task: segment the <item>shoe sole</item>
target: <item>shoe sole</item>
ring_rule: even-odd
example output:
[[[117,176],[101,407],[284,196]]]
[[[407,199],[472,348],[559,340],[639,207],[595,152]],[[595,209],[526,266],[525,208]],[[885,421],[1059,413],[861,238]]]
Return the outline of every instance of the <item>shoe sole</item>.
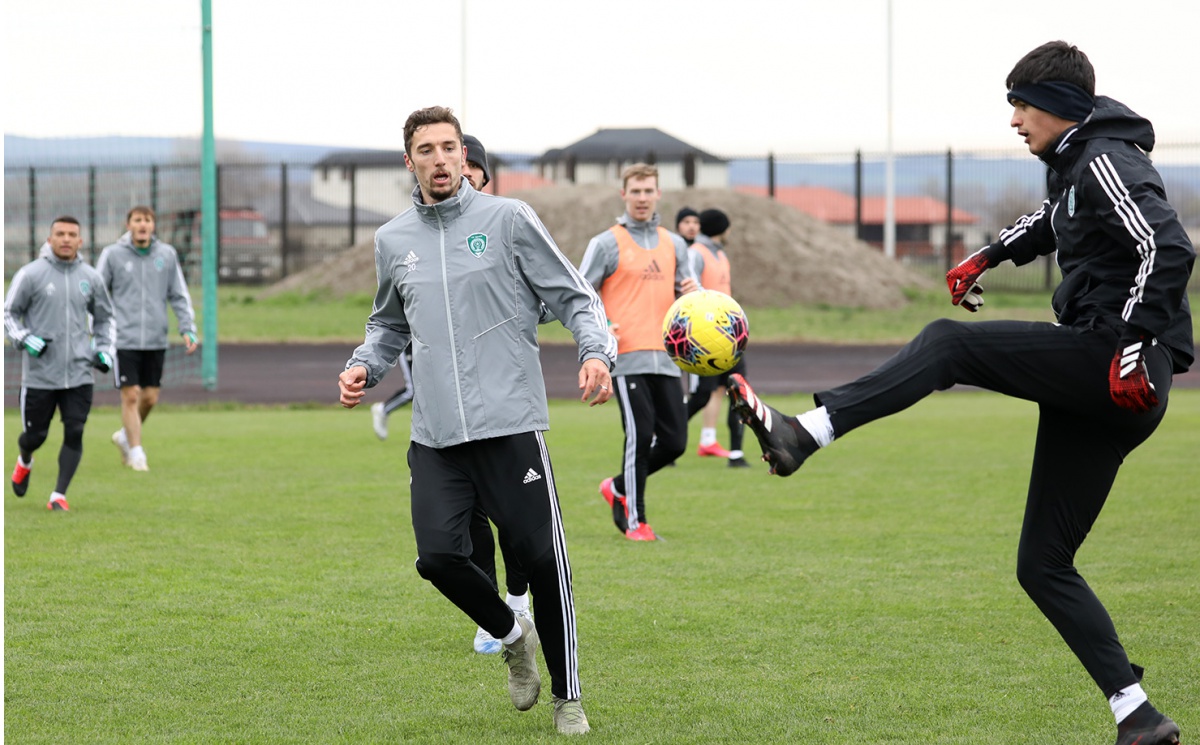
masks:
[[[793,454],[775,444],[775,437],[771,431],[778,414],[759,400],[741,374],[732,374],[727,390],[731,400],[731,405],[743,421],[754,433],[763,451],[763,458],[771,467],[769,473],[783,477],[789,476],[799,469],[804,459],[797,460]],[[788,426],[785,422],[779,421],[780,426]]]

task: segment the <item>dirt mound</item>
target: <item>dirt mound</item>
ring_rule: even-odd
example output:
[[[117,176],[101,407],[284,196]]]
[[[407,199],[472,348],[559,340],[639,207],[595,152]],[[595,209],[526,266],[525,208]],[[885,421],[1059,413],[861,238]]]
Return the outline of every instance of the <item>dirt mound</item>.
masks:
[[[777,307],[801,304],[823,304],[846,307],[891,308],[905,304],[904,288],[932,286],[929,280],[884,257],[879,251],[816,219],[766,198],[722,189],[689,189],[664,192],[658,209],[666,227],[673,230],[676,211],[685,204],[697,210],[715,206],[728,214],[732,225],[727,248],[733,268],[733,294],[749,307]],[[542,219],[562,251],[578,266],[590,238],[613,224],[624,208],[615,189],[610,186],[587,185],[536,189],[512,194],[530,204]],[[326,292],[338,296],[353,293],[374,293],[376,281],[372,242],[348,249],[263,291],[263,297],[287,291]]]

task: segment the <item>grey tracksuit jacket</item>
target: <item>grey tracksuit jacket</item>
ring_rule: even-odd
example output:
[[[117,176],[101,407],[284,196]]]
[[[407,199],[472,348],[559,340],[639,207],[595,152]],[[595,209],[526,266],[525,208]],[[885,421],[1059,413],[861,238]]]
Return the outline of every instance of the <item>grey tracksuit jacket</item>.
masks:
[[[411,341],[415,393],[411,431],[413,441],[437,449],[470,441],[548,429],[548,410],[536,329],[545,307],[571,331],[578,346],[580,362],[600,358],[612,369],[616,356],[616,340],[608,333],[603,304],[593,289],[562,254],[534,211],[524,202],[475,192],[464,179],[457,195],[436,205],[422,204],[419,186],[413,192],[414,207],[385,224],[376,232],[375,257],[379,285],[363,344],[356,349],[345,367],[365,366],[368,387],[376,385]]]
[[[64,261],[55,256],[46,244],[37,259],[21,268],[14,276],[4,303],[4,318],[6,334],[22,355],[22,384],[24,388],[58,390],[94,384],[92,362],[97,351],[115,354],[113,343],[115,331],[111,300],[98,271],[77,257],[71,261]],[[47,346],[39,357],[31,357],[20,344],[29,333],[47,340]]]
[[[133,244],[127,231],[117,242],[106,247],[102,252],[96,267],[112,297],[116,315],[116,348],[124,350],[165,350],[168,346],[168,327],[167,304],[174,310],[180,334],[196,333],[195,314],[176,250],[170,245],[152,237],[148,252],[142,254]]]
[[[580,271],[598,292],[605,280],[616,271],[619,259],[619,252],[614,234],[608,229],[591,239],[581,262]],[[658,374],[676,377],[681,376],[681,369],[670,359],[664,347],[663,351],[640,350],[621,354],[612,375]],[[658,213],[654,214],[649,221],[637,222],[626,213],[617,219],[617,223],[625,227],[638,245],[646,249],[657,244],[657,229],[660,223]],[[675,233],[671,233],[675,248],[676,265],[675,274],[675,293],[677,298],[681,293],[681,283],[688,277],[700,282],[693,263],[693,256],[685,240]]]

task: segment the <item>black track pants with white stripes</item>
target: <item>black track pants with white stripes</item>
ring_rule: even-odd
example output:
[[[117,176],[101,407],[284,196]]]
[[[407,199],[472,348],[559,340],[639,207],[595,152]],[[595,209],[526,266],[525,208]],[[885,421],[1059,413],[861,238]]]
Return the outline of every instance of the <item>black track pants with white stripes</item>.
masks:
[[[579,698],[577,640],[571,576],[562,521],[549,455],[540,431],[476,441],[439,449],[411,443],[408,455],[411,477],[411,510],[418,555],[416,570],[478,625],[497,638],[505,637],[513,628],[514,616],[485,573],[470,560],[472,549],[469,526],[477,502],[494,523],[528,575],[535,621],[555,696],[567,699]]]
[[[658,374],[619,375],[613,378],[615,391],[620,408],[625,437],[622,455],[622,471],[614,477],[614,488],[627,499],[629,528],[636,528],[637,524],[647,521],[645,494],[647,477],[682,456],[687,446],[687,413],[679,378]]]
[[[1115,406],[1108,393],[1108,370],[1118,344],[1118,332],[1101,322],[1092,328],[1065,327],[1049,323],[1006,321],[968,323],[945,320],[934,321],[890,360],[857,381],[814,395],[818,405],[826,406],[838,438],[869,422],[903,410],[933,392],[963,383],[1039,403],[1039,423],[1017,563],[1018,581],[1089,672],[1106,697],[1138,680],[1107,611],[1075,568],[1073,558],[1102,509],[1124,457],[1154,432],[1165,412],[1172,380],[1172,362],[1168,350],[1156,345],[1146,352],[1147,367],[1161,403],[1152,411],[1138,415]],[[963,422],[977,433],[981,459],[987,459],[987,422]]]

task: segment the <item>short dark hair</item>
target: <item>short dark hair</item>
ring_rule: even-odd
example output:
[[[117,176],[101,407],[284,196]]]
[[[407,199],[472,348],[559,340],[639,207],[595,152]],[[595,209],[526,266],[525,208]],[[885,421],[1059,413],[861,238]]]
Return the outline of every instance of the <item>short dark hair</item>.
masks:
[[[134,214],[142,214],[147,216],[152,220],[156,220],[155,212],[151,207],[144,205],[136,205],[129,210],[126,217],[126,222],[127,224]]]
[[[80,223],[77,218],[69,215],[63,215],[58,217],[57,217],[52,221],[52,225],[56,223],[64,223],[73,224],[79,227]]]
[[[1010,90],[1018,85],[1029,84],[1051,81],[1060,81],[1074,84],[1090,95],[1095,96],[1095,75],[1093,67],[1085,53],[1062,40],[1048,42],[1027,53],[1014,67],[1008,75],[1005,86]]]
[[[461,144],[463,137],[461,126],[450,108],[439,106],[432,106],[412,112],[405,123],[403,131],[405,153],[411,155],[410,148],[413,137],[417,129],[423,126],[440,123],[448,123],[453,124]]]

